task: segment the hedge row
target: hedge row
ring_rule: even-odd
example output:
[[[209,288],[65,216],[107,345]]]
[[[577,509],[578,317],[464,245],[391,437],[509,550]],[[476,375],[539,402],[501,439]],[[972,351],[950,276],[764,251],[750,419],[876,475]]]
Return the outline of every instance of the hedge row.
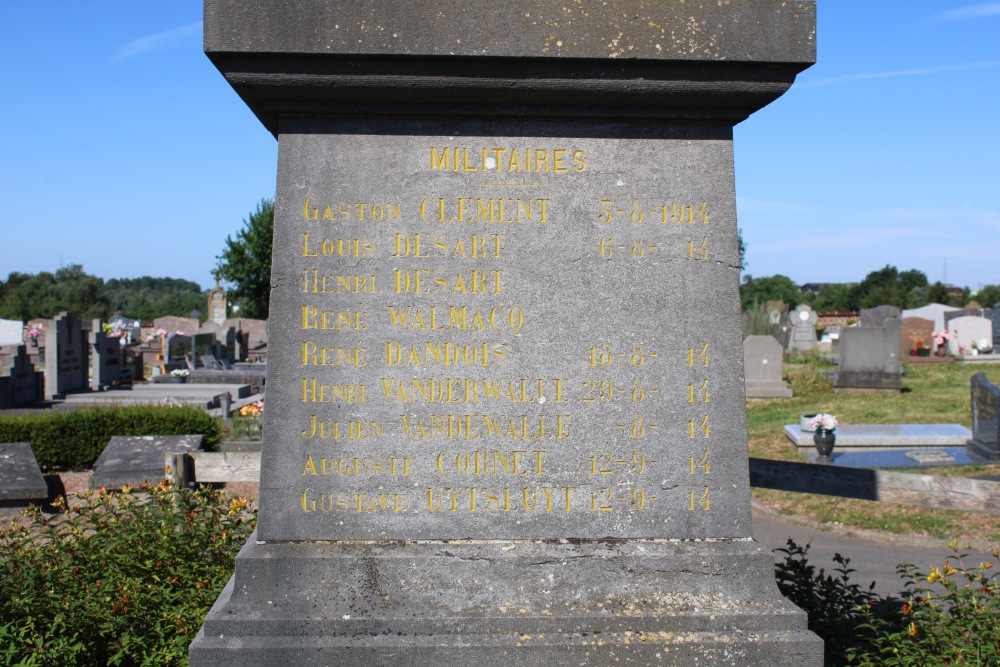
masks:
[[[96,407],[72,411],[8,417],[0,417],[0,442],[29,442],[42,471],[59,471],[78,470],[93,464],[113,436],[168,435],[203,434],[205,448],[211,450],[222,440],[222,430],[219,421],[200,409],[188,406],[118,406],[114,407]]]

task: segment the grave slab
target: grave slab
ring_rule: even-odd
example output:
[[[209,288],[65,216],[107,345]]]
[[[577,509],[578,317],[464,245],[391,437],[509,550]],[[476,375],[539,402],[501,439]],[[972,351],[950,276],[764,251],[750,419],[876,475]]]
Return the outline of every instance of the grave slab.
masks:
[[[47,485],[29,443],[0,443],[0,505],[17,504],[27,501],[44,501],[48,496]]]
[[[848,424],[839,426],[836,431],[836,450],[847,448],[858,451],[888,448],[899,449],[908,449],[920,447],[941,448],[963,446],[971,436],[971,430],[958,424]],[[800,448],[813,448],[813,433],[802,431],[800,424],[789,424],[784,426],[784,433],[793,444]]]
[[[164,478],[164,462],[166,454],[196,451],[202,449],[203,435],[147,436],[113,436],[95,463],[93,472],[88,482],[89,488],[93,489],[106,488],[118,488],[127,484],[137,487],[145,481],[155,483]]]
[[[854,451],[848,452],[839,452],[835,449],[832,455],[833,463],[821,464],[843,467],[872,469],[885,468],[896,469],[917,468],[921,469],[936,467],[970,465],[976,463],[964,447],[946,447],[923,451],[919,450]],[[818,453],[814,452],[805,454],[810,463],[817,464]],[[839,448],[839,437],[837,444]]]

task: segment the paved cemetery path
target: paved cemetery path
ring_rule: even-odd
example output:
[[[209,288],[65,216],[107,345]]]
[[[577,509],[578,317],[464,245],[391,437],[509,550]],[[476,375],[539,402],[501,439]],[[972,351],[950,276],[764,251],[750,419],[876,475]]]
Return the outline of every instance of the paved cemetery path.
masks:
[[[797,523],[783,518],[768,510],[755,506],[753,510],[753,531],[755,539],[772,549],[785,547],[789,536],[801,545],[811,544],[808,561],[818,568],[824,568],[829,573],[839,566],[831,559],[837,552],[851,559],[850,567],[858,571],[850,575],[850,581],[866,588],[870,582],[876,581],[875,591],[882,595],[898,594],[903,588],[903,582],[896,573],[896,564],[903,562],[913,563],[925,575],[932,566],[941,567],[947,558],[954,560],[953,552],[946,546],[946,541],[927,538],[901,536],[839,528],[830,529],[829,525]],[[960,549],[969,556],[964,560],[966,567],[975,568],[981,562],[994,562],[996,568],[1000,566],[988,548],[978,544],[976,548]],[[783,554],[776,554],[776,561],[783,560]]]

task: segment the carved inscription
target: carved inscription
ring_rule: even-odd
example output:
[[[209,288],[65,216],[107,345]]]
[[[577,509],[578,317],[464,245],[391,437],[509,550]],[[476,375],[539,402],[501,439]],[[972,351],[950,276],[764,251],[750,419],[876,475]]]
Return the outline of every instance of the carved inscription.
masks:
[[[656,182],[633,194],[626,179],[583,180],[619,168],[598,151],[572,146],[428,141],[413,160],[417,186],[389,182],[377,193],[335,181],[307,183],[297,196],[293,283],[298,300],[292,324],[295,330],[296,404],[302,409],[291,432],[298,483],[287,501],[310,520],[351,515],[392,515],[405,522],[487,514],[529,517],[585,513],[607,528],[642,516],[650,525],[695,520],[721,500],[715,474],[719,393],[713,336],[685,321],[654,324],[659,293],[679,304],[697,296],[696,272],[716,259],[714,199],[690,185],[671,192]],[[622,317],[645,308],[643,328],[631,329]],[[531,266],[551,264],[546,283],[533,278]],[[549,259],[553,244],[573,245],[573,250]]]

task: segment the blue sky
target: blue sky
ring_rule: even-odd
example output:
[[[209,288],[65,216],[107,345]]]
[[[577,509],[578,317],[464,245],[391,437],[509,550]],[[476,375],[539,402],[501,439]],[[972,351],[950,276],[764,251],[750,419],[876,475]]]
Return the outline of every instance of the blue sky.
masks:
[[[1000,2],[818,0],[818,60],[783,97],[735,128],[739,226],[748,245],[748,273],[758,277],[781,273],[801,282],[856,281],[887,264],[924,271],[929,279],[973,287],[1000,283],[1000,130]],[[15,271],[34,273],[76,263],[103,279],[148,275],[187,278],[207,287],[226,236],[236,232],[260,198],[274,196],[277,145],[202,53],[200,1],[140,3],[111,0],[99,3],[4,2],[0,8],[0,118],[4,130],[0,177],[4,205],[0,211],[0,279]]]

